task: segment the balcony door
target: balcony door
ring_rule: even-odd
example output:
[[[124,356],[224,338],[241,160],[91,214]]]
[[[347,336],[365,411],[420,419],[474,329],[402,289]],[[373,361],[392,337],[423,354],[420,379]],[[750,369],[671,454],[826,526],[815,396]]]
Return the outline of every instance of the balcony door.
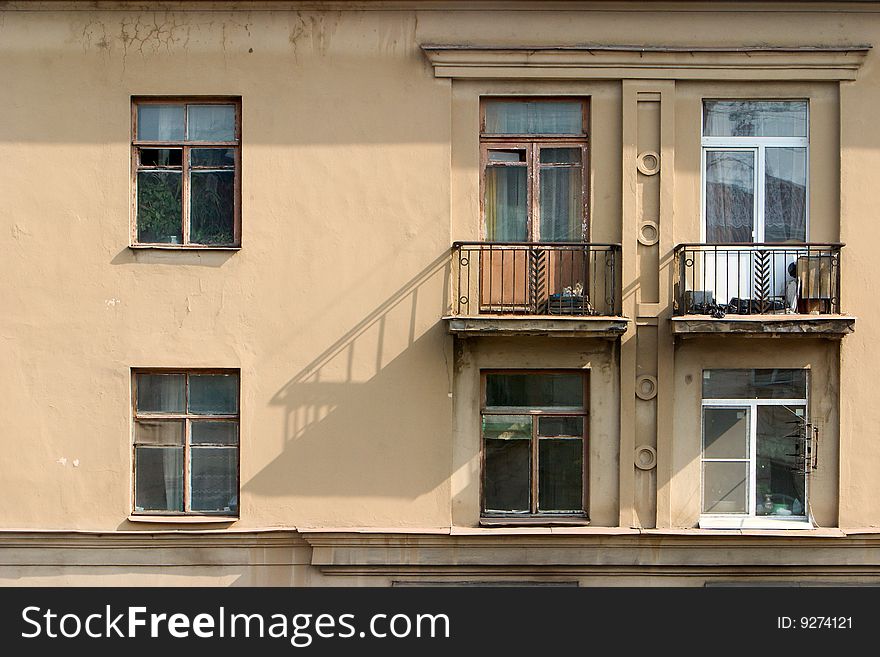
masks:
[[[587,238],[587,161],[586,101],[577,98],[545,99],[492,98],[483,100],[481,121],[482,201],[483,233],[486,244],[480,259],[480,311],[542,313],[565,293],[582,295],[587,288],[588,252],[583,248],[572,248],[571,243],[582,244]]]
[[[802,254],[793,245],[806,243],[808,236],[808,123],[806,101],[770,101],[715,100],[704,102],[702,149],[703,193],[703,236],[706,243],[720,245],[717,250],[705,252],[701,266],[708,293],[716,304],[730,304],[739,311],[751,312],[759,302],[780,311],[792,308],[798,286],[797,263]]]

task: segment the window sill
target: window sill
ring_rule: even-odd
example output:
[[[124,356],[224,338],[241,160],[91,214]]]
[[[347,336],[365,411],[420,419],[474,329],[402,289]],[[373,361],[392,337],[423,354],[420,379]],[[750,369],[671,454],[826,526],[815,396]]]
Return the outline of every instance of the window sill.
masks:
[[[210,515],[206,516],[194,515],[164,515],[132,514],[127,518],[131,522],[142,523],[165,524],[204,524],[208,523],[217,524],[229,524],[239,521],[239,516],[228,516]]]
[[[508,517],[480,517],[479,526],[484,527],[534,526],[588,526],[590,522],[589,518],[585,516],[558,516],[554,517],[543,516],[515,517],[512,516]]]
[[[700,517],[699,529],[777,529],[800,530],[810,530],[815,529],[810,520],[804,517],[784,518],[749,517]]]
[[[143,244],[130,244],[129,248],[135,250],[153,250],[176,251],[237,251],[241,250],[241,246],[223,246],[199,245]]]

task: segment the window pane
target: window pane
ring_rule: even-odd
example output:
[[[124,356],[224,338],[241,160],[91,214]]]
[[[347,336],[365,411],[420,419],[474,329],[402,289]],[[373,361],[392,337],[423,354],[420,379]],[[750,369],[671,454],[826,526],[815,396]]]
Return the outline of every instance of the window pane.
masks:
[[[748,463],[734,462],[703,462],[703,513],[747,513],[747,473]]]
[[[148,413],[152,412],[173,413],[183,412],[185,395],[184,388],[184,374],[152,374],[142,373],[137,375],[136,384],[137,389],[136,402],[138,413]]]
[[[583,212],[582,167],[558,167],[544,167],[540,169],[540,241],[580,241],[583,236]]]
[[[234,171],[203,172],[195,171],[191,172],[191,205],[190,242],[200,244],[231,244],[234,240]]]
[[[193,511],[219,511],[236,512],[238,507],[238,448],[193,447],[191,457],[192,478],[191,485],[191,507]]]
[[[235,105],[188,105],[187,110],[187,139],[193,141],[235,141]]]
[[[807,101],[705,101],[704,106],[704,136],[736,136],[779,137],[807,137]]]
[[[183,420],[169,421],[150,421],[140,420],[135,423],[135,444],[141,444],[164,445],[183,445],[185,428]]]
[[[576,373],[569,374],[554,373],[550,374],[486,374],[486,406],[545,407],[573,407],[582,408],[584,403],[584,384],[583,375]]]
[[[791,240],[806,241],[806,148],[767,148],[765,167],[765,242],[781,242]]]
[[[215,148],[199,148],[190,150],[191,166],[196,167],[234,167],[235,163],[235,149]]]
[[[540,164],[581,164],[582,160],[582,148],[540,148]]]
[[[138,511],[183,511],[183,447],[137,447],[135,457],[136,480],[135,485],[135,506]]]
[[[583,441],[579,439],[541,439],[539,442],[538,511],[583,511]]]
[[[485,177],[485,220],[488,241],[524,241],[528,238],[527,223],[528,212],[527,175],[526,167],[487,166]]]
[[[526,159],[525,150],[519,149],[502,150],[494,149],[488,151],[488,160],[491,162],[518,162],[525,163]]]
[[[211,444],[234,445],[238,445],[238,422],[202,421],[193,421],[191,424],[191,440],[193,444]]]
[[[528,512],[530,508],[530,440],[506,440],[486,439],[485,447],[484,509],[488,511],[513,511]]]
[[[757,410],[756,514],[761,515],[788,516],[805,516],[805,408],[801,406],[759,406]]]
[[[139,149],[141,166],[148,167],[182,167],[182,149],[147,149],[143,148]]]
[[[547,416],[539,418],[539,436],[583,436],[583,417],[560,417]]]
[[[137,140],[152,141],[182,141],[184,134],[184,109],[182,105],[167,105],[143,104],[138,106],[137,115]]]
[[[748,458],[749,430],[749,416],[746,409],[707,408],[704,411],[703,446],[703,458]]]
[[[189,395],[189,412],[196,414],[236,414],[238,410],[238,375],[190,375],[189,380],[190,384]]]
[[[505,440],[530,440],[532,432],[532,420],[531,416],[525,415],[521,416],[511,415],[487,415],[483,417],[482,425],[484,438],[488,439]]]
[[[703,370],[703,398],[740,399],[806,399],[807,393],[806,379],[807,375],[806,370],[794,369],[732,369],[728,370]]]
[[[137,219],[138,241],[145,243],[182,243],[181,185],[182,174],[178,172],[140,171],[137,175]]]
[[[486,134],[538,134],[542,135],[559,134],[583,134],[583,104],[579,101],[559,101],[537,102],[515,101],[488,101],[485,106]]]
[[[753,242],[755,192],[754,185],[755,157],[753,151],[724,151],[714,150],[706,152],[705,198],[706,208],[706,239],[708,243],[729,242]]]

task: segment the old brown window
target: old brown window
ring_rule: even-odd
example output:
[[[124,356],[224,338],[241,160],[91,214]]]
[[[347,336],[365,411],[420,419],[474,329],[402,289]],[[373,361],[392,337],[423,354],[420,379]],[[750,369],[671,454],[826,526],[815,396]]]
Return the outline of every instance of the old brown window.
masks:
[[[581,371],[503,371],[482,372],[482,512],[484,517],[536,516],[586,516],[587,428],[588,389],[586,372]]]
[[[587,101],[579,98],[507,98],[483,98],[481,108],[482,212],[485,239],[492,242],[581,242],[588,238],[587,178],[588,164]]]
[[[240,99],[199,98],[187,100],[147,98],[135,98],[132,104],[132,171],[133,201],[132,244],[136,246],[151,245],[190,247],[234,247],[240,245],[240,180],[241,176]]]
[[[134,513],[139,514],[201,514],[238,515],[239,451],[239,372],[227,370],[135,370],[132,377],[133,405],[133,421]]]

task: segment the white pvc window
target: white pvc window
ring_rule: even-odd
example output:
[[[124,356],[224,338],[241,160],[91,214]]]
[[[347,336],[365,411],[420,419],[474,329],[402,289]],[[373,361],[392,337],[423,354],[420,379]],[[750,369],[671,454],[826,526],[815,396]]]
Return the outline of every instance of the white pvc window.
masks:
[[[705,100],[703,106],[702,149],[702,220],[703,241],[707,243],[803,242],[808,240],[809,134],[808,103],[804,100]]]
[[[701,527],[780,526],[808,523],[807,480],[808,463],[807,424],[807,379],[805,370],[705,370],[703,374]]]

